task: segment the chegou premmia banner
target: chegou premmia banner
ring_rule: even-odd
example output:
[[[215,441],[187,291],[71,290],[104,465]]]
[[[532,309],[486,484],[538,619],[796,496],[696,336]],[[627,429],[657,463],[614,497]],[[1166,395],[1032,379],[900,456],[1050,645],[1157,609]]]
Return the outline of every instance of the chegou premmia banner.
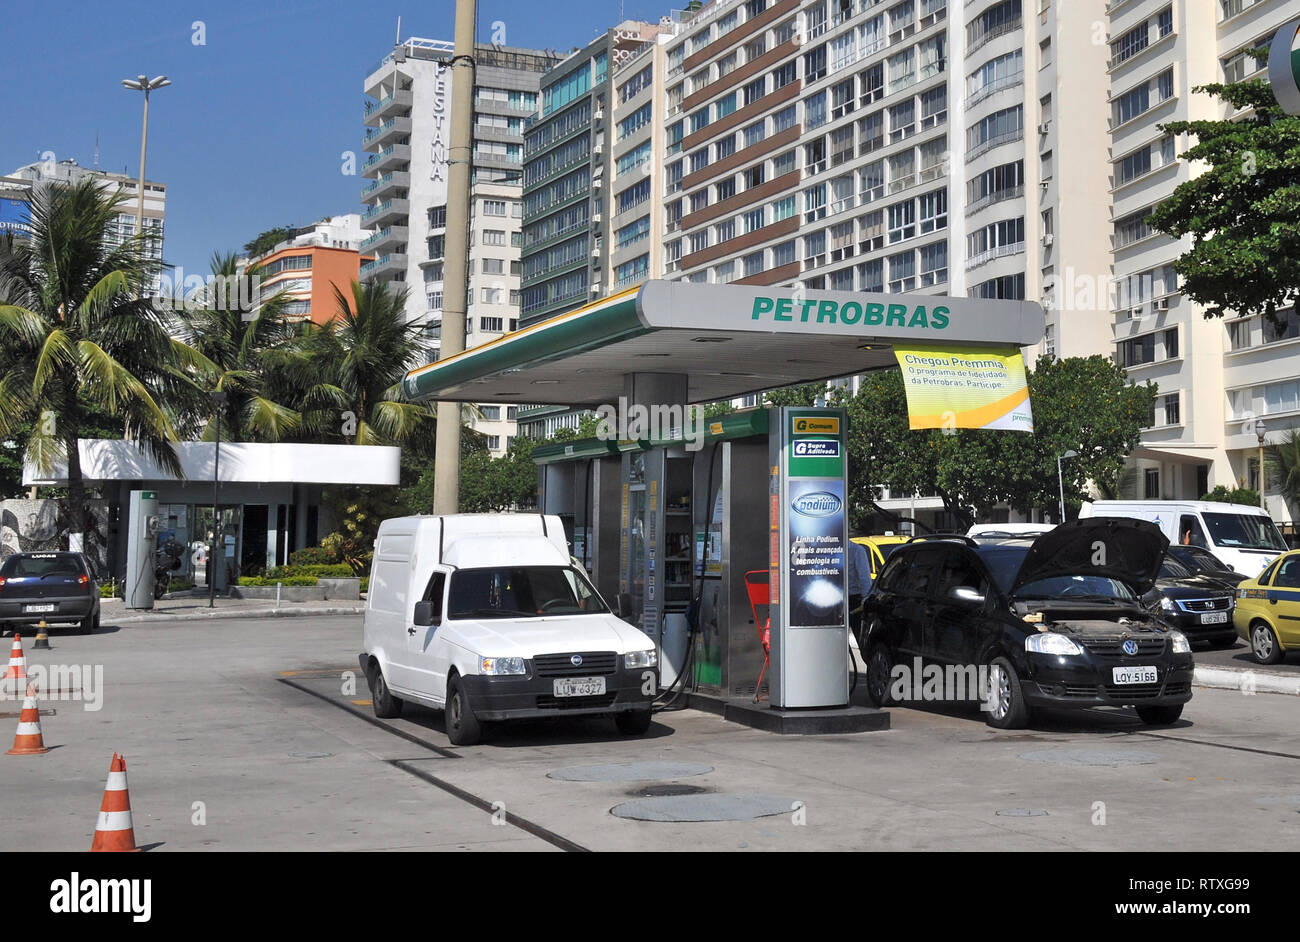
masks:
[[[904,379],[911,429],[958,428],[1011,430],[1033,432],[1033,424],[1024,359],[1018,348],[960,348],[930,345],[911,345],[894,348]]]

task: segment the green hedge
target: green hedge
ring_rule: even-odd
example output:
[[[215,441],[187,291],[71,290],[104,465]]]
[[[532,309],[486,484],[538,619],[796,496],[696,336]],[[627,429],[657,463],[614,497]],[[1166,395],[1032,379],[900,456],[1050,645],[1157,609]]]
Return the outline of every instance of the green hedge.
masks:
[[[369,588],[369,576],[362,576],[360,582],[360,587],[359,591],[363,593],[368,592]]]
[[[338,563],[337,556],[320,546],[304,548],[290,553],[290,563],[295,566],[302,565],[332,565]]]
[[[307,586],[318,586],[318,580],[316,576],[299,575],[276,578],[250,576],[240,577],[238,581],[239,586],[258,587],[272,587],[278,584],[288,587]]]
[[[287,566],[274,567],[266,572],[266,578],[274,580],[286,577],[307,576],[330,578],[342,578],[354,576],[350,566],[346,564],[292,564]]]

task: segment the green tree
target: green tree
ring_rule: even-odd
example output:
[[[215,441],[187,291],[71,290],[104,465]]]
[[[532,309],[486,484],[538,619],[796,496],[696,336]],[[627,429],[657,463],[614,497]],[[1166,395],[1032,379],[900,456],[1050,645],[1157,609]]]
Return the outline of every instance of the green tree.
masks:
[[[815,383],[800,384],[769,390],[763,394],[763,405],[774,407],[779,406],[813,406],[818,398],[829,399],[826,382]]]
[[[262,232],[244,245],[244,250],[250,257],[255,258],[265,254],[271,250],[274,246],[287,239],[292,235],[293,227],[286,226],[273,228]]]
[[[538,472],[531,455],[538,443],[523,436],[516,436],[511,441],[505,455],[493,459],[485,449],[474,453],[464,459],[460,484],[460,505],[463,512],[500,512],[536,504]]]
[[[1245,117],[1228,120],[1175,121],[1161,126],[1165,134],[1190,134],[1196,142],[1180,157],[1203,163],[1206,171],[1179,185],[1149,216],[1151,226],[1175,238],[1191,237],[1193,246],[1174,263],[1185,295],[1206,307],[1208,316],[1264,314],[1270,317],[1300,295],[1300,118],[1284,114],[1263,78],[1229,84],[1208,84],[1192,91],[1209,94],[1230,105],[1235,114],[1250,108]]]
[[[301,414],[281,402],[275,392],[278,378],[290,365],[298,332],[283,314],[289,295],[282,291],[261,302],[253,295],[261,272],[255,266],[240,274],[234,254],[213,254],[210,272],[221,290],[207,292],[205,297],[177,305],[176,318],[179,335],[207,360],[199,379],[206,391],[224,391],[228,396],[220,418],[222,439],[237,441],[279,441],[301,424]],[[203,425],[202,440],[214,440],[217,423],[209,420]],[[283,387],[291,386],[286,378],[277,384]]]
[[[1265,465],[1268,471],[1280,477],[1280,492],[1288,507],[1292,509],[1293,520],[1296,515],[1296,509],[1300,509],[1300,431],[1291,428],[1280,443],[1269,445],[1266,449]],[[1257,494],[1255,503],[1259,503]]]
[[[59,459],[68,461],[68,516],[77,533],[87,531],[86,493],[77,444],[91,426],[89,409],[101,409],[120,424],[123,437],[136,443],[174,474],[181,471],[172,445],[177,439],[177,403],[193,402],[200,393],[190,374],[203,366],[200,355],[169,335],[163,314],[146,295],[162,265],[150,257],[147,234],[140,234],[118,246],[109,245],[108,233],[121,209],[119,200],[90,179],[75,185],[47,185],[36,189],[29,198],[31,237],[6,246],[0,265],[0,348],[5,349],[6,369],[0,379],[0,441],[26,432],[26,453],[39,468],[48,469]]]
[[[1239,504],[1250,506],[1259,506],[1260,496],[1257,490],[1244,487],[1229,488],[1224,485],[1218,485],[1211,491],[1200,498],[1205,501]]]
[[[408,370],[428,361],[431,351],[424,338],[424,323],[405,319],[407,290],[391,291],[381,283],[352,281],[349,297],[336,287],[337,318],[323,325],[310,328],[302,337],[293,364],[285,369],[301,389],[302,434],[317,440],[366,445],[405,445],[421,450],[432,450],[435,410],[428,404],[407,401],[401,383]]]

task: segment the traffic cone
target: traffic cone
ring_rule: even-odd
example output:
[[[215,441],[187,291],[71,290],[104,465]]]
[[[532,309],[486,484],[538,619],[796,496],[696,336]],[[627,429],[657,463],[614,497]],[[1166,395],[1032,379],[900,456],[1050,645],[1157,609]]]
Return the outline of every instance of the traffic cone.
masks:
[[[15,633],[7,670],[0,680],[16,680],[25,682],[28,678],[26,670],[26,661],[19,634]]]
[[[131,852],[140,850],[135,845],[124,758],[115,752],[112,761],[92,843],[91,852]]]
[[[34,755],[47,753],[49,749],[44,746],[39,721],[36,686],[29,683],[26,690],[26,695],[21,712],[13,747],[6,753],[10,755]]]
[[[50,645],[48,639],[46,622],[43,620],[39,623],[36,636],[33,645],[33,649],[50,649]]]

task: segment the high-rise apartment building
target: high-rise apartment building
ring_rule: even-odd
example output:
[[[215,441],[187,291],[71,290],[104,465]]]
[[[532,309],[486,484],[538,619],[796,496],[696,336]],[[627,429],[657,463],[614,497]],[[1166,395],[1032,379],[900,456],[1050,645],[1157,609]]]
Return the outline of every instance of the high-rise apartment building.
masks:
[[[445,66],[455,49],[452,42],[409,38],[371,69],[363,85],[366,95],[364,149],[370,154],[362,165],[363,224],[375,231],[361,251],[374,257],[360,268],[361,279],[373,278],[408,290],[407,316],[425,321],[435,351],[440,338],[445,267],[446,201],[453,72]],[[555,58],[540,51],[482,44],[476,46],[471,205],[470,289],[466,323],[466,346],[482,344],[517,326],[519,315],[519,267],[524,121],[537,110],[539,79]],[[514,429],[504,419],[473,424],[502,454]]]
[[[354,213],[328,217],[310,225],[297,228],[284,240],[253,261],[260,266],[259,296],[262,301],[283,291],[288,295],[283,312],[288,319],[323,324],[339,317],[339,307],[335,293],[336,288],[346,298],[351,299],[351,282],[358,280],[363,257],[359,249],[371,232],[362,228],[360,214]]]
[[[1187,136],[1172,138],[1159,125],[1178,120],[1216,120],[1239,116],[1216,98],[1191,91],[1196,86],[1263,76],[1267,63],[1245,51],[1267,46],[1279,27],[1296,16],[1295,5],[1281,0],[1131,0],[1110,3],[1108,76],[1110,85],[1114,272],[1118,289],[1113,300],[1114,355],[1135,382],[1153,381],[1160,387],[1151,423],[1131,461],[1137,477],[1130,485],[1136,497],[1196,499],[1217,485],[1259,487],[1257,424],[1271,442],[1300,423],[1300,320],[1294,310],[1283,311],[1279,325],[1258,317],[1205,320],[1203,309],[1181,294],[1171,263],[1191,246],[1190,239],[1178,241],[1150,229],[1145,215],[1200,170],[1177,158],[1192,142]],[[1266,501],[1276,520],[1289,521],[1292,515],[1271,480]]]

